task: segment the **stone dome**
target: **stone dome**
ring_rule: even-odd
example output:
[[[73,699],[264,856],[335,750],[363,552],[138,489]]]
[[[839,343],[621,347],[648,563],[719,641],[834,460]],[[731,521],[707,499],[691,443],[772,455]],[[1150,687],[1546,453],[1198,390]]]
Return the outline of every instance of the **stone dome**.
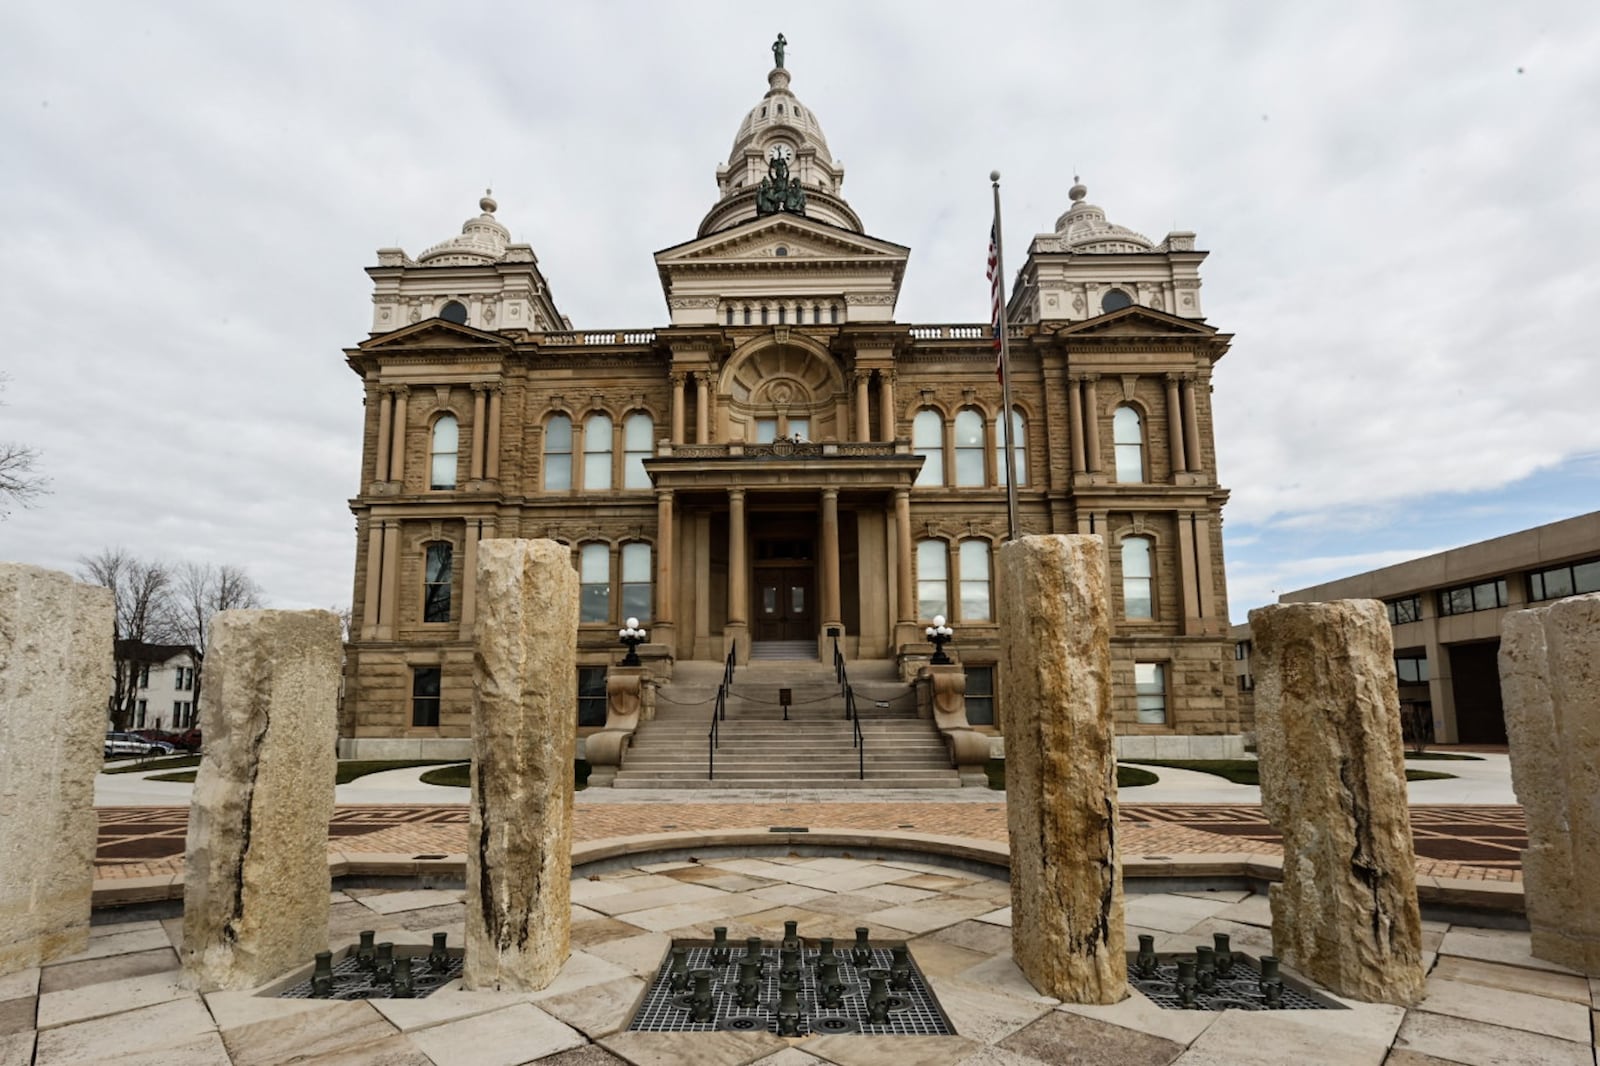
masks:
[[[416,258],[420,265],[440,266],[481,265],[496,262],[503,258],[510,240],[510,232],[493,217],[498,203],[487,192],[480,202],[481,214],[464,222],[460,236],[450,238],[433,246]]]
[[[819,161],[831,164],[832,160],[824,134],[814,112],[800,102],[789,89],[790,72],[783,68],[774,68],[768,75],[769,89],[760,102],[749,111],[739,128],[730,151],[728,162],[730,168],[742,162],[747,149],[759,143],[763,145],[774,139],[770,134],[787,133],[796,151],[808,146],[815,147]]]
[[[1107,254],[1149,252],[1155,245],[1145,236],[1125,227],[1108,222],[1102,209],[1085,201],[1087,190],[1075,177],[1075,183],[1068,192],[1073,205],[1056,220],[1055,232],[1062,237],[1067,250],[1074,253]]]

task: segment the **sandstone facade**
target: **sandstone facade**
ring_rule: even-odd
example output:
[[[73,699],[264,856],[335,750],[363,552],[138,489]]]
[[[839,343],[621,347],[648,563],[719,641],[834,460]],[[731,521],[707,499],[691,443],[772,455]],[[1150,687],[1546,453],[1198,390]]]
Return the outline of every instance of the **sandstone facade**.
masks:
[[[1270,606],[1249,613],[1255,643],[1256,713],[1263,811],[1283,834],[1284,880],[1271,891],[1274,945],[1285,963],[1339,994],[1366,1001],[1411,1004],[1423,998],[1421,931],[1391,633],[1383,604],[1373,599]]]
[[[111,665],[114,623],[111,591],[81,584],[65,574],[29,566],[0,563],[0,976],[84,949],[88,939],[97,830],[93,781],[102,761],[107,671]]]
[[[1600,977],[1600,593],[1559,600],[1550,606],[1508,614],[1502,633],[1499,662],[1514,788],[1527,817],[1528,845],[1522,856],[1533,955]]]
[[[338,617],[327,611],[229,611],[216,615],[206,656],[206,696],[200,713],[205,744],[190,811],[185,870],[183,961],[190,980],[201,990],[254,987],[306,962],[328,946],[329,888],[326,840],[334,803],[336,721],[342,635]]]
[[[1001,548],[1003,676],[1012,696],[1005,705],[1003,725],[1007,746],[1007,807],[1010,838],[1014,958],[1039,992],[1073,1003],[1112,1003],[1127,996],[1122,880],[1117,840],[1117,802],[1110,649],[1111,624],[1104,542],[1099,536],[1026,536]]]
[[[466,886],[466,985],[468,989],[534,990],[545,987],[558,974],[569,953],[571,849],[576,718],[575,674],[579,584],[568,550],[554,541],[487,540],[478,545],[476,590],[481,615],[475,634],[474,754]]]

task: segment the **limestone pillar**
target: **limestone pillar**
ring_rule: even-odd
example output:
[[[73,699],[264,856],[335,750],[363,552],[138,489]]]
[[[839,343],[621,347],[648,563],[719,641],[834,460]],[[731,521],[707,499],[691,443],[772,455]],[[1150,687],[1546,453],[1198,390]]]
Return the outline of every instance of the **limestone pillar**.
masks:
[[[1111,615],[1104,539],[1094,535],[1034,535],[1006,543],[1000,548],[1000,612],[1004,690],[1002,730],[1006,739],[1007,811],[1010,841],[1014,960],[1039,993],[1073,1003],[1115,1003],[1127,995],[1122,881],[1117,838],[1116,752],[1112,721],[1110,638]]]
[[[729,555],[728,573],[727,636],[733,647],[745,647],[748,628],[748,593],[747,588],[745,490],[734,488],[729,490],[729,528],[728,533]]]
[[[376,457],[373,480],[380,482],[388,480],[392,429],[392,414],[393,400],[391,390],[384,388],[379,390],[379,410],[376,449]]]
[[[379,618],[384,532],[384,522],[369,516],[366,523],[367,545],[367,558],[364,576],[364,592],[361,636],[366,640],[375,637]]]
[[[482,532],[482,519],[468,519],[465,524],[461,590],[461,603],[459,619],[463,636],[469,635],[476,618],[476,583],[472,576],[476,573],[477,551]]]
[[[1188,373],[1183,376],[1182,385],[1182,411],[1187,457],[1187,469],[1191,471],[1201,471],[1203,466],[1196,409],[1195,388],[1195,374]]]
[[[1085,442],[1083,412],[1082,381],[1077,377],[1071,377],[1069,381],[1069,404],[1068,409],[1073,473],[1084,473],[1086,469]]]
[[[915,587],[912,577],[912,561],[914,549],[911,538],[909,489],[895,489],[895,558],[897,582],[896,626],[907,625],[914,628],[917,621]]]
[[[822,490],[821,541],[823,591],[822,602],[823,628],[842,626],[841,611],[841,589],[838,496],[838,490],[830,488]]]
[[[1096,384],[1100,375],[1090,374],[1083,378],[1083,429],[1085,440],[1085,459],[1088,472],[1097,473],[1101,471],[1100,436],[1100,426]]]
[[[341,632],[337,616],[327,611],[249,611],[224,611],[214,618],[205,657],[206,695],[200,714],[206,742],[191,801],[185,858],[183,960],[187,979],[201,991],[253,987],[310,961],[315,952],[328,949],[329,894],[328,831],[334,805],[336,718],[341,662]]]
[[[569,549],[550,540],[494,539],[480,543],[476,575],[480,616],[474,637],[473,756],[466,880],[465,989],[527,991],[543,988],[553,980],[569,955],[572,793],[576,732],[576,655],[579,585]]]
[[[406,386],[400,386],[395,391],[394,399],[393,430],[390,451],[390,469],[389,480],[403,483],[405,474],[405,452],[407,417],[408,393]]]
[[[871,431],[869,405],[869,393],[870,371],[857,370],[854,379],[856,396],[855,441],[866,442],[871,440]]]
[[[484,471],[484,450],[486,443],[486,395],[485,386],[476,384],[472,388],[474,400],[472,441],[469,474],[470,480],[482,480]]]
[[[706,371],[702,370],[695,373],[697,392],[696,423],[696,442],[700,444],[709,443],[709,383]]]
[[[671,393],[671,443],[675,445],[684,443],[683,437],[685,428],[685,373],[675,372],[670,375]]]
[[[101,765],[114,629],[113,599],[110,590],[78,583],[65,573],[10,563],[0,565],[0,723],[0,945],[0,977],[82,950],[87,947],[98,823],[94,808],[94,779]]]
[[[398,625],[398,561],[400,541],[400,523],[396,521],[384,522],[384,529],[378,610],[378,639],[393,639]]]
[[[1600,593],[1557,601],[1546,607],[1510,613],[1503,622],[1499,666],[1513,782],[1527,819],[1528,847],[1522,854],[1526,905],[1535,956],[1600,977],[1600,809],[1596,803],[1595,767],[1600,766]]]
[[[502,395],[500,387],[493,387],[488,394],[488,417],[486,451],[485,478],[492,481],[499,478],[501,427],[501,407]]]
[[[1270,890],[1274,945],[1285,963],[1336,993],[1360,1000],[1410,1005],[1424,996],[1421,933],[1391,630],[1381,601],[1345,601],[1274,605],[1251,611],[1262,805],[1267,818],[1283,833],[1283,882]]]
[[[893,372],[885,370],[878,371],[879,379],[880,427],[879,439],[890,443],[896,439],[896,419]]]
[[[674,606],[676,594],[675,585],[676,558],[674,552],[674,490],[657,490],[658,517],[655,550],[656,580],[652,621],[654,642],[675,648]]]
[[[1183,411],[1179,396],[1179,379],[1176,373],[1168,373],[1165,380],[1170,464],[1174,482],[1177,475],[1186,471],[1187,467],[1185,452]]]

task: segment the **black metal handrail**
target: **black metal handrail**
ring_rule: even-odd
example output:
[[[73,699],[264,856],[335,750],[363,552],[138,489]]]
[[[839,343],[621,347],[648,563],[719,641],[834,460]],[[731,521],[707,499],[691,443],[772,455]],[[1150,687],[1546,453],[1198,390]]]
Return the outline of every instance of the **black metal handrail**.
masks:
[[[864,736],[860,727],[860,718],[855,702],[854,692],[848,678],[845,658],[840,648],[838,635],[833,635],[833,656],[836,679],[841,686],[846,717],[852,724],[852,745],[858,753],[858,779],[864,780]]]
[[[723,674],[714,702],[711,726],[708,735],[708,780],[714,780],[714,765],[715,751],[720,743],[719,723],[725,719],[727,697],[734,679],[736,647],[729,650]]]

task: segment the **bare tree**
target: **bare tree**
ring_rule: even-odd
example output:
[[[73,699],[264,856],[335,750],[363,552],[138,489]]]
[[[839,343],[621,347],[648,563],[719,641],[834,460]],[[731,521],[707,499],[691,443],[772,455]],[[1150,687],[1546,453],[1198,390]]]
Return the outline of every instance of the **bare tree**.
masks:
[[[164,563],[141,560],[122,548],[107,548],[94,555],[79,557],[79,575],[82,580],[111,589],[114,599],[114,640],[131,640],[147,643],[175,642],[170,597],[172,586],[171,574]],[[108,711],[116,730],[125,730],[136,706],[138,662],[117,654],[114,659],[112,692],[108,700]]]
[[[351,628],[353,616],[352,608],[348,606],[333,605],[327,608],[339,618],[341,629],[341,638],[344,643],[349,643],[351,636]]]
[[[243,568],[228,564],[196,563],[191,561],[179,564],[176,570],[172,600],[172,615],[177,642],[190,645],[197,650],[199,657],[195,666],[194,700],[196,712],[202,695],[203,658],[208,649],[210,622],[216,613],[227,610],[260,608],[265,605],[262,590]]]
[[[0,441],[0,521],[9,515],[8,503],[14,502],[25,507],[31,506],[40,496],[49,492],[49,479],[37,470],[39,454],[36,449],[11,441]],[[7,378],[0,374],[0,392],[4,389]]]

